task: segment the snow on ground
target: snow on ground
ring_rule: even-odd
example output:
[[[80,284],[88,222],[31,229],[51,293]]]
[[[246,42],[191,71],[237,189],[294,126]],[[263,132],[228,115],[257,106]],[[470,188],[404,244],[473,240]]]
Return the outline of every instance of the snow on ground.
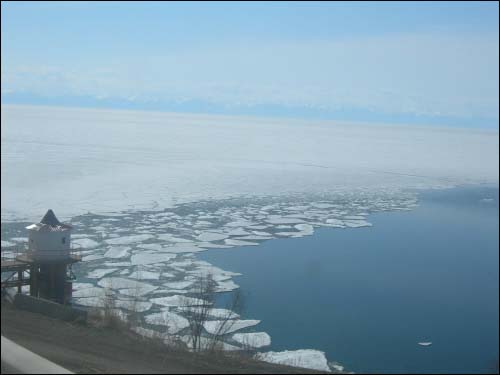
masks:
[[[254,348],[260,348],[265,346],[269,346],[271,343],[271,337],[267,333],[263,332],[254,332],[250,333],[237,333],[232,336],[232,339],[244,346],[248,346]]]
[[[329,368],[327,359],[324,352],[316,350],[306,349],[301,349],[301,350],[274,352],[272,351],[264,353],[258,353],[254,356],[260,360],[267,362],[304,368],[322,371],[331,372],[330,368]]]
[[[203,324],[206,331],[212,334],[226,334],[230,333],[259,324],[261,320],[228,320],[230,321],[222,320],[216,320],[212,321],[207,321]]]

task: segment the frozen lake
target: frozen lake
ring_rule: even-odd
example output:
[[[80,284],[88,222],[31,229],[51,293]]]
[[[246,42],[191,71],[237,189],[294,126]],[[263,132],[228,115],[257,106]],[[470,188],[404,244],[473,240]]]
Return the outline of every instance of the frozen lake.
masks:
[[[2,223],[2,256],[14,256],[14,249],[26,242],[24,225],[39,221],[48,208],[75,227],[71,244],[82,251],[83,262],[75,266],[74,303],[90,307],[100,305],[105,287],[111,289],[122,312],[130,311],[134,292],[141,298],[137,307],[147,335],[166,316],[176,322],[175,334],[185,335],[185,321],[178,307],[182,296],[189,296],[197,274],[214,274],[218,293],[228,293],[240,287],[252,293],[247,314],[238,323],[236,336],[227,337],[226,348],[232,350],[248,339],[267,350],[320,349],[327,354],[311,350],[266,354],[267,358],[311,365],[326,370],[326,358],[345,364],[348,370],[375,369],[391,355],[421,364],[424,371],[433,352],[441,357],[443,348],[462,348],[459,354],[465,356],[468,342],[476,343],[472,331],[463,346],[439,345],[440,333],[422,322],[437,321],[445,329],[452,329],[440,314],[455,308],[460,300],[476,321],[477,293],[471,293],[471,287],[486,280],[475,273],[483,266],[492,267],[489,251],[491,236],[498,235],[487,220],[480,220],[493,202],[498,223],[498,202],[486,196],[479,211],[474,204],[461,211],[456,204],[437,204],[426,194],[423,206],[412,212],[417,205],[417,191],[465,184],[498,184],[498,131],[426,128],[163,113],[6,105],[2,107],[1,211]],[[465,246],[485,245],[486,256],[472,256]],[[477,350],[467,366],[486,366]],[[317,328],[335,322],[335,331],[319,336]],[[418,347],[417,342],[434,341],[430,348]],[[455,290],[457,299],[438,299]],[[207,332],[217,325],[215,315],[206,327]],[[265,280],[272,284],[258,300]],[[400,371],[402,363],[392,360],[391,367]],[[437,197],[448,196],[449,190],[435,191]],[[453,289],[447,282],[457,282],[461,290]],[[420,309],[419,315],[411,315],[412,308]],[[444,340],[457,337],[443,333]],[[319,303],[329,308],[312,308]],[[492,277],[498,281],[498,267]],[[481,313],[489,314],[489,304]]]
[[[242,273],[237,281],[246,295],[247,314],[262,319],[260,328],[272,336],[271,350],[311,348],[325,351],[328,359],[338,361],[349,370],[362,373],[489,373],[498,356],[499,273],[498,188],[459,188],[450,190],[427,192],[420,196],[419,207],[410,212],[392,212],[373,214],[368,218],[374,227],[349,229],[320,228],[313,236],[266,242],[256,248],[246,247],[231,251],[213,250],[198,256],[222,268]],[[433,341],[430,347],[418,346],[420,341]]]
[[[497,131],[352,124],[333,122],[286,120],[179,114],[139,111],[79,109],[33,106],[2,105],[1,150],[1,210],[2,220],[37,220],[49,207],[63,220],[84,213],[116,212],[128,209],[160,209],[182,202],[233,197],[345,191],[361,188],[379,192],[404,187],[428,187],[470,182],[498,182],[499,139]]]

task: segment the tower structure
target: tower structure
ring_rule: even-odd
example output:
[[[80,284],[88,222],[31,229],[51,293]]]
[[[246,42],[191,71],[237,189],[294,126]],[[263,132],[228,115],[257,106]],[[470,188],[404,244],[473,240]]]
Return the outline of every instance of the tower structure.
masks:
[[[71,270],[72,265],[80,260],[79,256],[72,254],[71,249],[71,234],[72,226],[60,222],[50,208],[40,222],[26,227],[28,231],[28,250],[25,254],[18,256],[16,260],[29,264],[30,278],[30,295],[36,297],[48,299],[60,303],[66,304],[71,297],[73,275]]]

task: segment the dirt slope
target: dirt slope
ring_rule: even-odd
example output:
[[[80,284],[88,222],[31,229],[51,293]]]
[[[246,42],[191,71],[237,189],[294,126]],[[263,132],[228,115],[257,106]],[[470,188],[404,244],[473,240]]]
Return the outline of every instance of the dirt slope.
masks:
[[[97,328],[59,321],[42,315],[15,309],[11,306],[2,303],[1,316],[1,334],[32,351],[76,373],[274,373],[305,373],[303,369],[274,365],[255,361],[214,356],[198,355],[183,351],[175,351],[141,339],[130,333]],[[312,371],[307,371],[311,373],[319,373]],[[2,368],[2,373],[7,369]]]

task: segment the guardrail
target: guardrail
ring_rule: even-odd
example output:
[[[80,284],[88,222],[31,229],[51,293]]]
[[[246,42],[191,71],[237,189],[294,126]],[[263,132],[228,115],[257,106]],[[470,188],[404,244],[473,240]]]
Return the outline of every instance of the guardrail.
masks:
[[[1,353],[2,369],[5,364],[8,370],[14,370],[14,373],[31,374],[73,374],[72,372],[38,355],[8,339],[1,335]]]

